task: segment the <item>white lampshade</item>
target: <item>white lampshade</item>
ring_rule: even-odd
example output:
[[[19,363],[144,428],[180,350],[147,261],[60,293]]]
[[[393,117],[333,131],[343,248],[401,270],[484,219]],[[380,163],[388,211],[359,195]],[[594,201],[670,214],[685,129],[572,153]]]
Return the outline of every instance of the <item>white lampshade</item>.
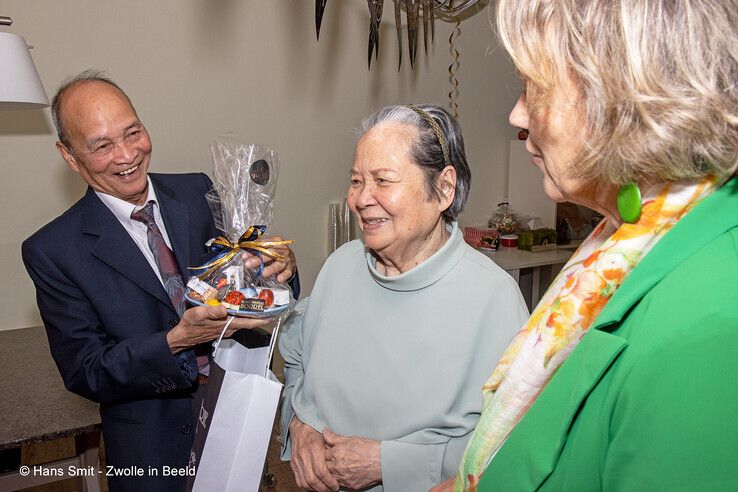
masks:
[[[48,106],[49,102],[24,38],[15,34],[0,31],[0,110],[14,110],[35,109]]]

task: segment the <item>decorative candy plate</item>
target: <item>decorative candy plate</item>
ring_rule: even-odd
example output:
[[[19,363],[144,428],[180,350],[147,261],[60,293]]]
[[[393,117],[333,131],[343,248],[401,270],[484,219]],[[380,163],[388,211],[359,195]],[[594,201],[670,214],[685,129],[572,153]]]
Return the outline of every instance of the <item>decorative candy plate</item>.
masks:
[[[267,308],[263,311],[251,311],[227,309],[228,314],[241,317],[262,318],[268,318],[275,317],[279,314],[289,309],[294,304],[291,302],[288,304]],[[190,303],[197,306],[209,305],[199,301],[198,301],[185,294],[185,299]]]

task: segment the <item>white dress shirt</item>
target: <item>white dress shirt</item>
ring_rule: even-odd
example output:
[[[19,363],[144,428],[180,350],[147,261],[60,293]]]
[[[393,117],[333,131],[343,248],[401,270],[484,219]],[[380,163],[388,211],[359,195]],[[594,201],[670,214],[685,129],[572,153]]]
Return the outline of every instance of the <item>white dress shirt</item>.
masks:
[[[149,247],[147,237],[147,227],[144,223],[131,219],[131,214],[136,211],[142,209],[144,205],[150,201],[154,201],[154,205],[153,209],[155,221],[161,232],[168,247],[172,249],[170,241],[160,212],[158,203],[154,189],[150,179],[147,176],[148,184],[148,190],[146,199],[143,205],[138,206],[116,197],[98,191],[94,191],[104,204],[108,207],[125,229],[133,240],[150,265],[152,269],[162,283],[163,283],[160,271],[153,254]]]

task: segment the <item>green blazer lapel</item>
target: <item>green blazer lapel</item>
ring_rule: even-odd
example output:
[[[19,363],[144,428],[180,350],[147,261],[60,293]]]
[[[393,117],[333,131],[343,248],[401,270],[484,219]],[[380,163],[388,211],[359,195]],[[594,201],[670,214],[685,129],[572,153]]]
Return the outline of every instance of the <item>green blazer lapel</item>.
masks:
[[[479,484],[478,491],[516,490],[527,491],[536,490],[548,477],[556,465],[574,417],[583,402],[627,344],[625,339],[602,331],[590,330],[585,334],[580,343],[558,370],[542,393],[510,435],[488,467]],[[522,473],[507,473],[495,474],[495,469],[506,470],[526,470]]]
[[[738,178],[733,178],[699,204],[676,224],[654,247],[627,277],[595,321],[592,328],[603,329],[620,321],[627,312],[661,280],[675,268],[722,233],[738,225]]]

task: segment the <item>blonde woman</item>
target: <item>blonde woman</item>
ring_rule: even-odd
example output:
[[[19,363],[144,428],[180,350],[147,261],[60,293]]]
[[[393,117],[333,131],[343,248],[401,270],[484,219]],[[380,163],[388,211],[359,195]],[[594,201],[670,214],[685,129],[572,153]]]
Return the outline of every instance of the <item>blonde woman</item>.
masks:
[[[496,8],[499,35],[523,79],[524,91],[510,115],[511,125],[529,130],[527,145],[534,165],[541,169],[547,194],[556,201],[567,200],[589,206],[605,216],[552,285],[483,387],[484,411],[467,448],[455,484],[456,490],[498,491],[533,490],[738,490],[738,215],[738,180],[735,176],[738,145],[738,7],[735,0],[674,1],[670,0],[500,0]],[[451,480],[436,490],[453,489]]]

